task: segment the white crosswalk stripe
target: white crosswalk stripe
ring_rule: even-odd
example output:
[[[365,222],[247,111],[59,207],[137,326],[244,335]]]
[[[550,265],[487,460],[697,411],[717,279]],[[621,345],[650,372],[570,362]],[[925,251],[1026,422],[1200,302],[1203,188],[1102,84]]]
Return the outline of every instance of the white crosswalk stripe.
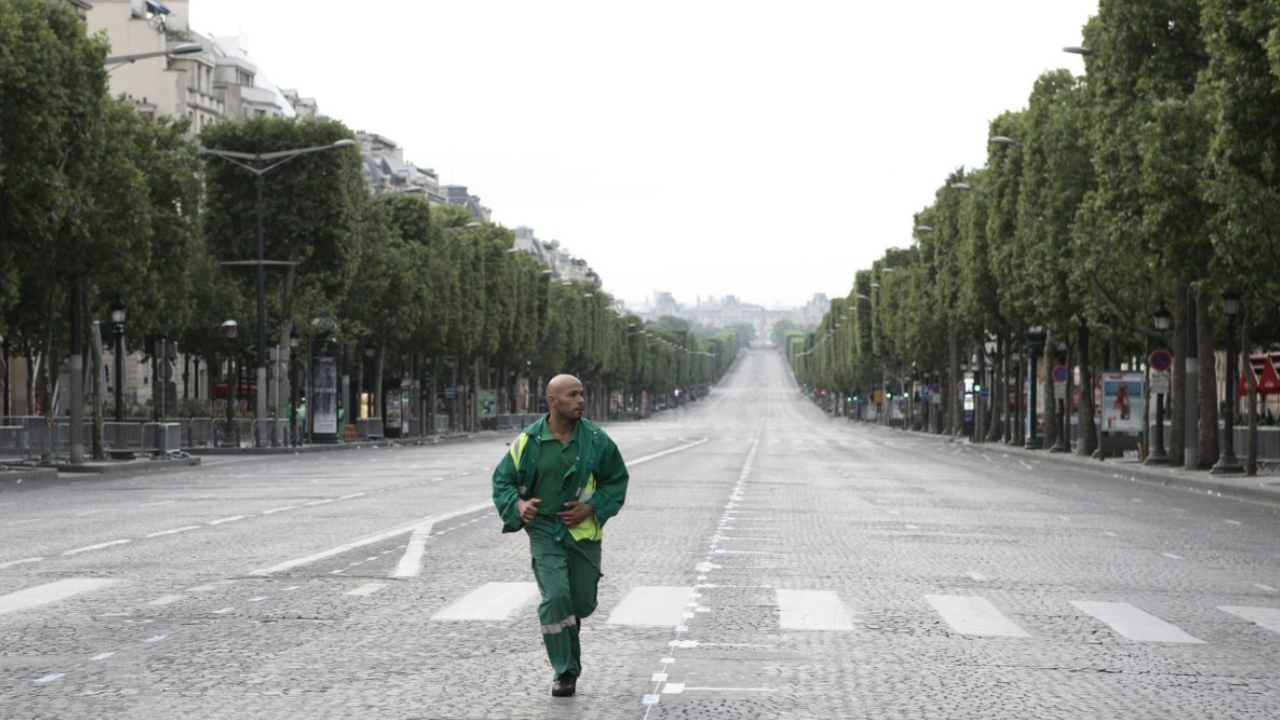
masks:
[[[968,635],[1014,637],[1031,637],[1028,633],[1006,616],[989,601],[984,598],[975,596],[926,595],[926,599],[952,628],[962,634]]]
[[[509,619],[516,610],[538,596],[537,583],[525,582],[515,583],[488,583],[469,593],[457,601],[436,613],[431,619],[435,621],[465,621],[469,620],[498,621]]]
[[[706,628],[713,625],[719,608],[715,601],[716,584],[696,586],[633,586],[610,611],[605,623],[613,626]],[[858,631],[853,604],[847,604],[838,591],[776,588],[773,593],[778,611],[778,630],[849,633]],[[466,593],[430,617],[432,621],[511,621],[532,613],[538,597],[537,584],[530,582],[496,582],[485,584]],[[961,635],[986,637],[1031,638],[1035,636],[984,596],[928,594],[923,598],[944,622]],[[1137,642],[1201,644],[1206,642],[1133,605],[1119,602],[1069,601],[1072,606],[1111,627],[1118,635]],[[1253,623],[1268,631],[1280,633],[1280,608],[1219,606],[1220,610]]]
[[[1220,606],[1218,609],[1254,623],[1270,631],[1280,633],[1280,609],[1268,607]]]
[[[1156,642],[1201,644],[1205,642],[1188,634],[1177,627],[1128,603],[1110,602],[1071,601],[1077,608],[1107,624],[1117,633],[1131,640]]]
[[[640,586],[632,589],[618,606],[613,611],[607,620],[609,624],[648,626],[675,626],[681,624],[684,611],[696,595],[694,588],[688,587],[653,586]]]

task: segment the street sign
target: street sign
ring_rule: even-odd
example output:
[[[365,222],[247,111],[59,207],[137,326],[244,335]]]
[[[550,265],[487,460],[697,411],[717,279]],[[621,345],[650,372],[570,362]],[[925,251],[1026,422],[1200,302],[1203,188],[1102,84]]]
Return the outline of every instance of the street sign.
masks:
[[[985,386],[981,388],[979,395],[983,398],[989,398],[991,394],[990,388]]]
[[[455,399],[455,388],[451,386],[447,386],[445,389],[445,399]]]
[[[930,400],[931,392],[931,388],[928,386],[921,386],[920,393],[921,400],[924,402],[928,402]]]
[[[1173,358],[1172,354],[1166,349],[1159,349],[1152,352],[1149,358],[1149,365],[1154,372],[1163,373],[1169,370],[1172,366]]]
[[[1170,373],[1166,372],[1152,372],[1151,379],[1150,392],[1158,394],[1169,394],[1171,385],[1170,378]]]
[[[936,383],[931,386],[931,396],[939,396],[942,392],[942,388],[941,384]]]
[[[1067,382],[1069,371],[1065,366],[1060,365],[1055,367],[1052,372],[1053,381],[1058,384],[1064,384]]]

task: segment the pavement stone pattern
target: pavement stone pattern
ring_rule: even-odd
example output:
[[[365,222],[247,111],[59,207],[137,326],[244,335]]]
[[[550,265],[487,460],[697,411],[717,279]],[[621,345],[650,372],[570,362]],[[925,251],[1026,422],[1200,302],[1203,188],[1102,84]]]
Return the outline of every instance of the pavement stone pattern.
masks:
[[[628,504],[607,527],[599,610],[583,623],[584,670],[575,699],[553,698],[532,600],[513,606],[505,619],[441,621],[432,616],[491,583],[532,582],[525,538],[503,534],[492,508],[456,513],[486,503],[491,472],[510,438],[488,435],[455,445],[280,457],[206,457],[205,466],[130,478],[68,483],[0,496],[0,717],[9,718],[1073,718],[1272,718],[1280,716],[1280,633],[1218,608],[1280,608],[1280,507],[1140,483],[991,446],[969,446],[830,419],[802,398],[776,353],[753,349],[709,397],[643,422],[608,427],[629,462],[685,445],[689,448],[634,464]],[[678,621],[646,626],[609,623],[610,614],[637,588],[687,588],[690,598]],[[1147,613],[1201,642],[1137,641],[1080,608],[1100,601]],[[5,612],[15,594],[73,578],[111,578],[117,584],[32,608]],[[826,597],[837,595],[849,629],[801,630],[788,626],[813,608],[782,609],[782,597]],[[961,633],[972,617],[946,616],[932,598],[988,607],[1025,637]],[[426,536],[421,575],[393,577],[413,535],[384,533],[442,516]],[[260,571],[341,546],[349,549],[277,572]]]

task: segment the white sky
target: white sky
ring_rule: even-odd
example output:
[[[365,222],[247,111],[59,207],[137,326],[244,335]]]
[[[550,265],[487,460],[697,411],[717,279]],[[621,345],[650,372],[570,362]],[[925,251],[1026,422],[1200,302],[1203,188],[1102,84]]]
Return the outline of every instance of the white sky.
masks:
[[[1037,75],[1062,66],[1082,74],[1080,60],[1060,48],[1081,43],[1081,27],[1096,10],[1098,0],[890,0],[886,2],[713,0],[581,1],[488,0],[343,2],[327,0],[191,0],[191,26],[206,35],[243,35],[250,55],[273,83],[317,99],[321,113],[398,142],[410,162],[439,171],[442,183],[467,185],[505,226],[530,225],[542,240],[556,239],[599,272],[607,292],[636,304],[665,289],[683,303],[726,294],[770,306],[803,304],[817,292],[847,295],[856,269],[867,267],[889,247],[910,245],[913,213],[927,204],[950,170],[985,163],[987,123],[1003,110],[1023,108]]]

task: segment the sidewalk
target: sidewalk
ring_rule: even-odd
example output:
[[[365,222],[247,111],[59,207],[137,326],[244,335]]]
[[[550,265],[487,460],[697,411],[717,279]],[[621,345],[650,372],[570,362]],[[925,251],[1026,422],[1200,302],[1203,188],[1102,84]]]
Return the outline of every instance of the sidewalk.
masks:
[[[412,447],[470,440],[473,435],[464,433],[459,434],[435,435],[426,437],[400,438],[324,444],[315,444],[295,446],[263,447],[220,447],[189,448],[185,451],[196,456],[247,455],[290,455],[304,453],[322,452],[374,448]]]
[[[966,439],[955,441],[969,452],[1002,453],[1011,456],[1113,477],[1183,489],[1204,494],[1276,505],[1280,505],[1280,476],[1274,467],[1260,468],[1258,477],[1247,477],[1243,475],[1211,475],[1208,471],[1192,470],[1164,465],[1144,465],[1134,458],[1110,458],[1105,461],[1077,455],[1074,451],[1069,453],[1056,453],[1046,450],[1029,450],[1021,446],[998,443],[971,443]]]

